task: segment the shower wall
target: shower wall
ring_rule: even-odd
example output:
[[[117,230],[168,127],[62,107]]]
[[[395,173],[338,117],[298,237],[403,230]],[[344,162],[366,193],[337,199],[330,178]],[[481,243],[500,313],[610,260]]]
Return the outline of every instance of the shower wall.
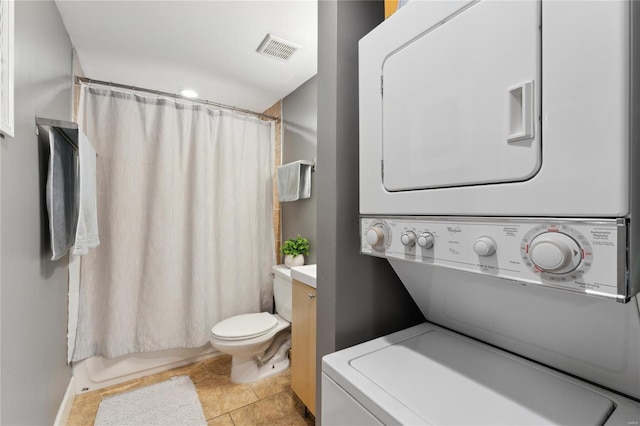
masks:
[[[273,191],[273,222],[274,238],[275,244],[274,248],[276,256],[276,263],[281,263],[279,249],[282,241],[281,226],[281,205],[278,198],[277,189],[277,185],[274,184]],[[274,175],[273,179],[275,184],[277,177],[277,167],[282,164],[282,122],[276,122],[275,127],[274,160]],[[270,116],[280,118],[282,117],[282,101],[278,100],[276,103],[262,113]]]

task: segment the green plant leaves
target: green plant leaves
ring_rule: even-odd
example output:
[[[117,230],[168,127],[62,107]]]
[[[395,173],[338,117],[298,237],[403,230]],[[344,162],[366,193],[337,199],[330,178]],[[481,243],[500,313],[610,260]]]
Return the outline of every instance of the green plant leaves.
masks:
[[[308,239],[302,237],[298,234],[297,238],[290,239],[285,241],[280,248],[281,254],[285,255],[289,255],[296,256],[302,254],[308,256],[309,254],[309,248],[310,248]]]

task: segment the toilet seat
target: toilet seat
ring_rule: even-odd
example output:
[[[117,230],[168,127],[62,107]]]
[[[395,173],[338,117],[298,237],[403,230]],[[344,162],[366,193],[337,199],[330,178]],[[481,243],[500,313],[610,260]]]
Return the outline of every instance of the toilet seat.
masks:
[[[240,340],[249,339],[261,336],[273,330],[278,324],[278,320],[272,315],[266,312],[254,313],[238,315],[224,320],[218,323],[212,328],[211,332],[214,337],[221,340]]]

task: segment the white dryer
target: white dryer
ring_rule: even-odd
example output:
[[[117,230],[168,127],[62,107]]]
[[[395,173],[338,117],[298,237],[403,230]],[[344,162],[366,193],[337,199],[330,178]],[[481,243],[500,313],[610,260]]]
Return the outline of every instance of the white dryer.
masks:
[[[638,107],[637,84],[640,79],[634,38],[637,12],[633,1],[559,1],[413,0],[359,42],[360,150],[360,209],[362,214],[603,217],[627,217],[631,208],[631,181],[636,181],[631,166],[639,155],[632,143],[635,122],[631,119]]]
[[[637,191],[640,175],[638,147],[640,99],[640,29],[640,6],[631,0],[571,1],[413,0],[360,41],[360,173],[361,253],[388,260],[429,322],[327,356],[323,359],[322,424],[637,424],[640,420],[640,283],[640,234],[634,216],[640,212]]]

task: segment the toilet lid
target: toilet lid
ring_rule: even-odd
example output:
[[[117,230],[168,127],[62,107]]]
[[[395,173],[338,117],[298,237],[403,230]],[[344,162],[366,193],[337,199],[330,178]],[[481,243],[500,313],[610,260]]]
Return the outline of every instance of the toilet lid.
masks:
[[[265,311],[261,313],[254,313],[238,315],[224,320],[215,325],[210,332],[217,338],[225,340],[239,340],[257,337],[265,334],[274,329],[278,325],[278,320],[273,316]]]

